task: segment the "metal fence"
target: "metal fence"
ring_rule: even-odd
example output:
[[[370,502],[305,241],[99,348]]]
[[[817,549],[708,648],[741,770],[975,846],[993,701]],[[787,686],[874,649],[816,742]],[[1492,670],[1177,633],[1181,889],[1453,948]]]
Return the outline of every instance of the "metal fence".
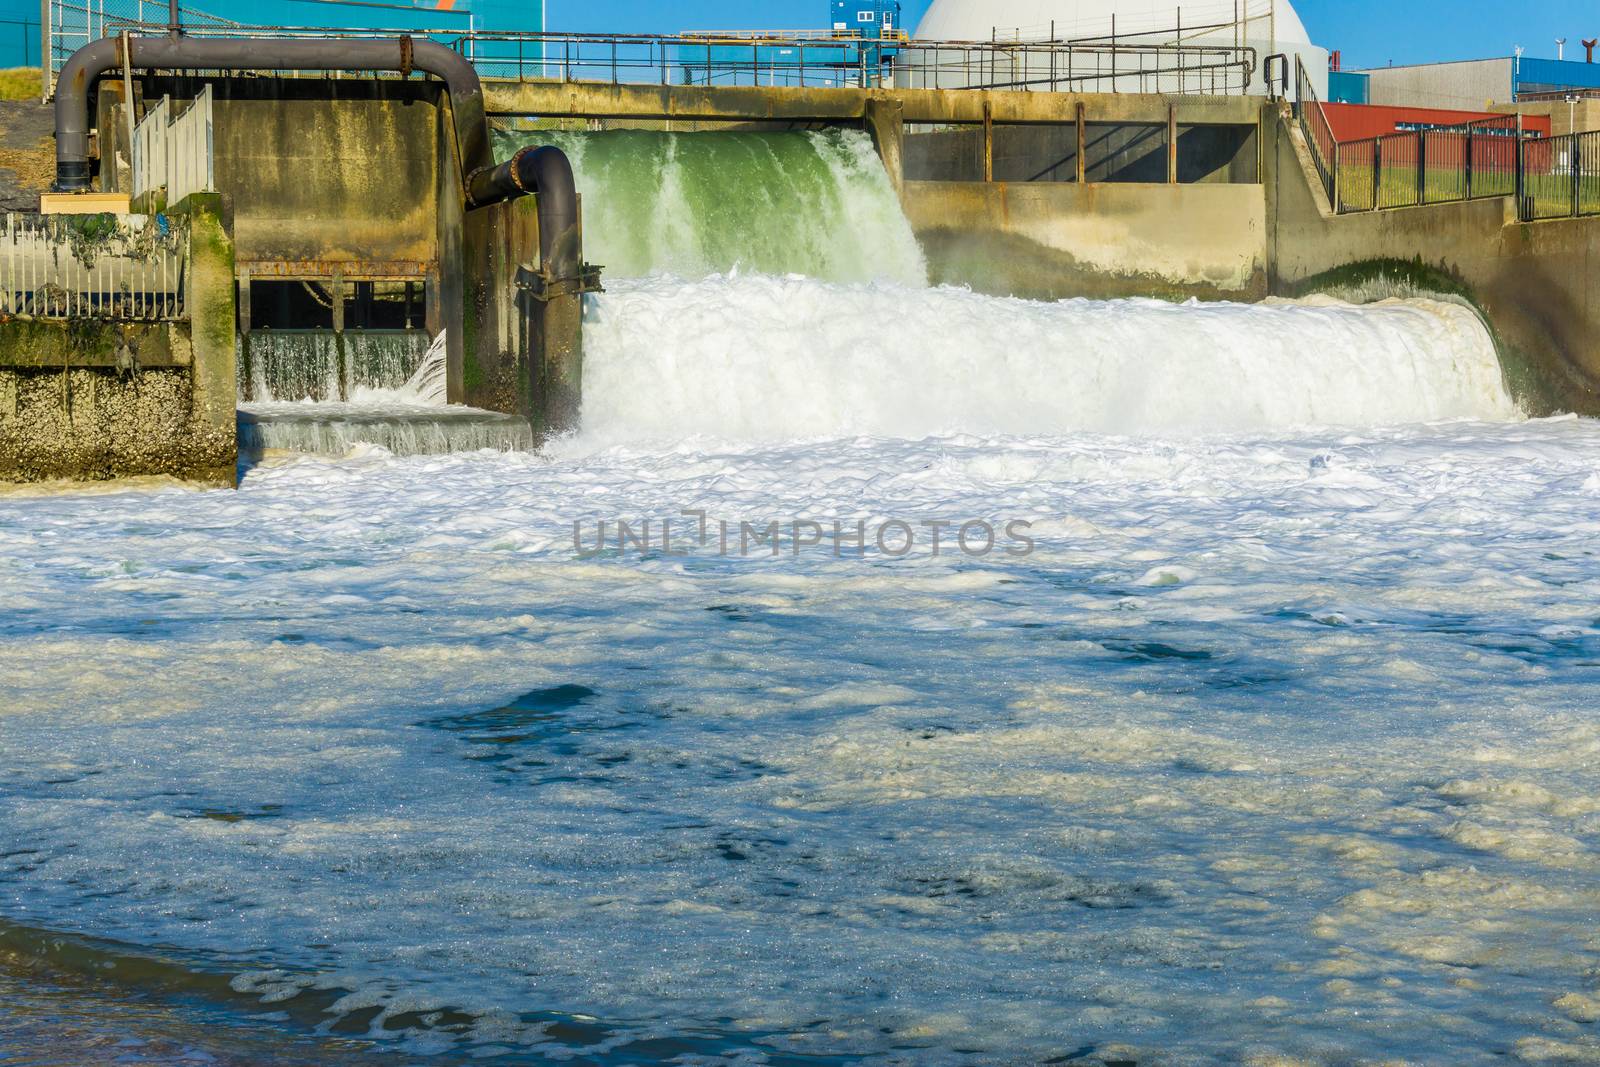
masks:
[[[169,7],[167,0],[51,0],[42,7],[48,21],[46,26],[49,90],[53,92],[55,77],[73,54],[92,41],[126,32],[136,36],[160,36],[168,33]],[[428,37],[448,45],[464,34],[463,27],[440,28],[423,24],[408,27],[336,28],[325,26],[263,26],[237,22],[183,4],[178,15],[184,34],[196,37],[230,37],[237,36],[391,38],[407,34],[416,37]],[[371,6],[366,0],[349,0],[349,7],[358,10]]]
[[[1521,143],[1521,180],[1518,196],[1521,217],[1527,221],[1600,215],[1600,132],[1586,132],[1539,140],[1527,140]]]
[[[193,192],[214,191],[213,122],[213,96],[211,86],[207,85],[185,112],[173,119],[171,100],[163,97],[135,128],[133,139],[132,184],[134,196],[165,188],[167,204],[176,204]]]
[[[1336,211],[1345,212],[1406,207],[1516,195],[1519,133],[1515,116],[1452,127],[1410,131],[1336,145],[1332,182]]]
[[[187,318],[185,294],[189,251],[188,221],[182,217],[110,216],[47,216],[10,214],[0,232],[0,314],[48,319],[86,318],[119,321],[161,321]]]
[[[1576,178],[1561,188],[1556,159],[1568,160],[1557,144],[1561,141],[1527,136],[1517,115],[1499,116],[1456,126],[1424,128],[1355,141],[1339,142],[1302,64],[1298,70],[1297,118],[1333,211],[1342,214],[1502,197],[1516,197],[1524,219],[1558,217],[1559,205],[1586,203],[1574,189],[1583,184]],[[1591,207],[1600,214],[1600,170],[1594,170],[1597,185]],[[1524,192],[1525,186],[1542,191],[1536,204]],[[1597,144],[1595,162],[1600,163],[1600,148]],[[1578,213],[1570,208],[1559,214]]]
[[[331,36],[356,37],[427,36],[460,52],[488,79],[590,81],[659,85],[956,88],[1231,95],[1246,94],[1255,79],[1258,55],[1241,37],[1250,22],[1181,26],[1175,43],[1164,43],[1151,31],[1093,39],[974,42],[913,42],[900,33],[880,40],[824,31],[683,34],[678,36],[467,32],[457,29],[338,28],[246,25],[183,6],[179,16],[185,33],[192,36]],[[76,50],[96,39],[120,34],[157,35],[167,32],[167,0],[51,0],[47,5],[50,71],[52,78]]]

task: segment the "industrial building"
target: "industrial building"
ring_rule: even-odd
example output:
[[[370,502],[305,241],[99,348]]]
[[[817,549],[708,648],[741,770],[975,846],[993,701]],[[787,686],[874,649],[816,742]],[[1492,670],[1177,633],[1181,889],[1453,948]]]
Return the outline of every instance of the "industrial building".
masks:
[[[1592,62],[1512,56],[1508,57],[1417,65],[1397,66],[1335,74],[1331,79],[1329,99],[1337,102],[1452,110],[1507,110],[1509,105],[1561,104],[1555,108],[1533,109],[1555,117],[1557,134],[1569,132],[1568,98],[1600,95],[1600,65]]]

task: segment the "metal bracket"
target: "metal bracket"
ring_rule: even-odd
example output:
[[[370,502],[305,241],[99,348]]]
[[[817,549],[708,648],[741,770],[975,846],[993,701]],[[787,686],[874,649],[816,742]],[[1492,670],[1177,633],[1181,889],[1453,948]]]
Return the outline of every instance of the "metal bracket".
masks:
[[[543,302],[548,302],[562,296],[604,292],[601,282],[602,267],[595,265],[583,264],[579,277],[570,279],[551,279],[543,268],[535,271],[525,266],[519,266],[514,284],[517,289],[528,294],[531,298]]]

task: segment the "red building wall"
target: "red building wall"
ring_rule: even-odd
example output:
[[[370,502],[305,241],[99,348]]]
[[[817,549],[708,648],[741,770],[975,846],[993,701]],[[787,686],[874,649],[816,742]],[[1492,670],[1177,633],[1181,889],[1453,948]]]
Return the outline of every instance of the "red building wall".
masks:
[[[1332,131],[1338,142],[1358,141],[1396,133],[1400,124],[1443,126],[1456,126],[1479,120],[1507,117],[1496,113],[1330,103],[1323,105]],[[1551,136],[1552,124],[1551,118],[1526,116],[1523,123],[1525,131],[1547,137]]]

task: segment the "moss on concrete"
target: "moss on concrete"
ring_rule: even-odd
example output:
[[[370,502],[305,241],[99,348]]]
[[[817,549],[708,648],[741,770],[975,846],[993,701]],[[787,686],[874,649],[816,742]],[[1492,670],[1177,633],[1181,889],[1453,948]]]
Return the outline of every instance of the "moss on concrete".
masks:
[[[69,366],[119,368],[119,353],[125,349],[133,365],[143,367],[188,366],[191,357],[187,339],[176,326],[157,324],[120,324],[97,320],[33,320],[14,319],[0,323],[0,367],[34,367],[59,368]]]

